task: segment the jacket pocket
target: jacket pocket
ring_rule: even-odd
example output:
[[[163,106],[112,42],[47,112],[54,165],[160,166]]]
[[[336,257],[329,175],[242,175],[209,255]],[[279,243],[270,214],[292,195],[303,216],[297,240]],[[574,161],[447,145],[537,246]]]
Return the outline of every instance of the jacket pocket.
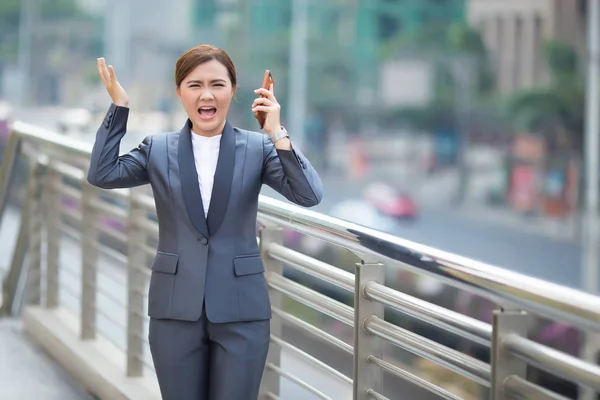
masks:
[[[168,253],[157,251],[157,253],[151,267],[152,270],[155,271],[167,274],[176,274],[178,265],[178,260],[179,258],[177,254]]]
[[[242,276],[255,274],[259,274],[264,272],[264,268],[261,256],[257,254],[258,255],[242,256],[238,256],[233,259],[234,267],[234,272],[237,277]]]

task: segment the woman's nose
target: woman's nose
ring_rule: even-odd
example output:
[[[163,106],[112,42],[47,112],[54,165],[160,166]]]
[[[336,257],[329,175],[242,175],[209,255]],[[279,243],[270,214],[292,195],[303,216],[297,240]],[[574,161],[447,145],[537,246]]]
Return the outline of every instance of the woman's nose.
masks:
[[[211,91],[207,89],[208,90],[202,90],[200,94],[200,99],[203,100],[210,100],[214,98],[214,96]]]

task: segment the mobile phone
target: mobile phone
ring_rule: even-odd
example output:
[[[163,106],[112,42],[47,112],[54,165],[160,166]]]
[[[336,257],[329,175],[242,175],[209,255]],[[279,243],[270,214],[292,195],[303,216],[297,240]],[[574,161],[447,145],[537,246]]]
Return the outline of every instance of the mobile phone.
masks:
[[[272,83],[274,86],[274,82],[273,77],[270,71],[266,69],[263,79],[262,85],[261,87],[266,89],[269,90]],[[266,118],[266,113],[257,111],[254,115],[258,122],[261,130],[262,129],[263,129]],[[263,96],[261,95],[261,97],[265,97]]]

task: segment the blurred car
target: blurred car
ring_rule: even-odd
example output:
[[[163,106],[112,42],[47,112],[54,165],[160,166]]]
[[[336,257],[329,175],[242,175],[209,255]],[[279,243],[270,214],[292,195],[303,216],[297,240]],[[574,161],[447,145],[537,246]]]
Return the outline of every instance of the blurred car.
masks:
[[[333,217],[374,229],[384,232],[390,233],[395,229],[396,225],[393,219],[387,217],[381,214],[377,208],[371,202],[360,199],[349,199],[340,202],[331,208],[329,214]]]
[[[381,214],[399,219],[408,220],[413,220],[417,218],[418,212],[416,204],[412,197],[407,193],[402,192],[385,183],[373,183],[366,188],[364,192],[365,199]]]
[[[76,138],[80,138],[80,135],[84,135],[93,129],[93,121],[91,112],[89,110],[82,108],[74,108],[70,109],[67,109],[62,112],[56,126],[60,132],[65,135],[72,136]]]

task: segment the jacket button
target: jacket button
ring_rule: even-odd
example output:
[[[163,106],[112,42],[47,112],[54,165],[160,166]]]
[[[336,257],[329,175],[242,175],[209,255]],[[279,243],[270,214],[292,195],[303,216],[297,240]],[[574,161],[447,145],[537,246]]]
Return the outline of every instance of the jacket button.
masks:
[[[206,245],[208,243],[208,239],[204,237],[202,238],[200,238],[199,241],[202,245]]]

